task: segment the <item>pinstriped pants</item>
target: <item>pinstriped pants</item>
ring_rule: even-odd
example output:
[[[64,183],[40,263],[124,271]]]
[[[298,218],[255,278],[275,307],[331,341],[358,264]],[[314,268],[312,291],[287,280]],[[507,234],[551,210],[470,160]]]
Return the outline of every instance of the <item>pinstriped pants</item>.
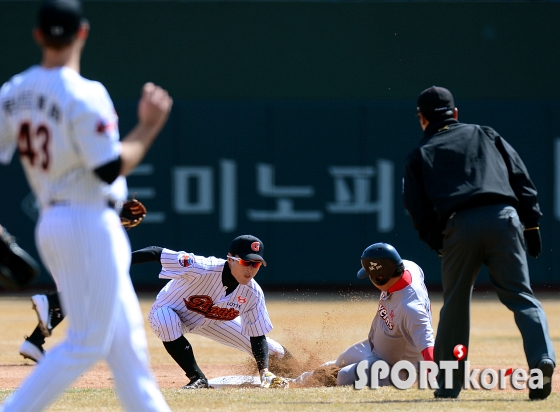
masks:
[[[165,306],[159,307],[154,305],[149,313],[148,318],[151,327],[155,334],[164,342],[173,341],[177,339],[182,335],[186,333],[193,333],[206,337],[224,345],[229,346],[252,355],[251,345],[249,336],[243,335],[241,329],[240,316],[230,321],[217,321],[201,327],[196,327],[193,329],[187,325],[183,324],[180,318],[174,310],[170,307]],[[270,354],[283,357],[284,353],[282,346],[271,338],[266,337]]]
[[[115,211],[104,206],[74,206],[54,206],[44,211],[36,229],[36,240],[42,259],[52,274],[61,293],[62,308],[67,315],[68,333],[64,341],[51,350],[17,391],[3,405],[4,411],[31,412],[45,410],[77,378],[100,360],[105,360],[113,372],[116,391],[126,411],[166,412],[170,411],[149,369],[146,339],[140,307],[128,273],[131,253],[128,239]]]

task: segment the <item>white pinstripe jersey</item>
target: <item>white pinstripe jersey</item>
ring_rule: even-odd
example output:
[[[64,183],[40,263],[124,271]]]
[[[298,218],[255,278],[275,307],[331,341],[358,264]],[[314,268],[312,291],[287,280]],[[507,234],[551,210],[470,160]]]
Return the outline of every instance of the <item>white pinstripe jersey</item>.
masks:
[[[167,249],[163,249],[161,257],[162,269],[158,277],[165,279],[171,279],[159,293],[154,304],[157,307],[167,306],[172,308],[179,316],[182,322],[192,331],[213,322],[218,322],[232,320],[240,315],[242,334],[246,336],[263,336],[273,329],[265,304],[264,294],[261,288],[253,279],[246,285],[239,284],[233,292],[226,296],[226,288],[222,282],[222,272],[227,261],[219,258],[199,256],[182,251],[178,252]]]
[[[411,284],[387,295],[387,291],[381,293],[376,315],[373,320],[368,338],[371,346],[372,352],[391,365],[400,360],[406,359],[412,362],[423,360],[422,351],[428,347],[434,346],[434,339],[432,325],[431,306],[424,280],[423,270],[415,262],[403,260],[405,270],[411,274]]]
[[[126,180],[120,176],[111,186],[101,181],[91,170],[118,158],[120,151],[118,119],[109,95],[101,83],[85,79],[77,72],[65,66],[49,69],[38,66],[33,66],[12,78],[0,88],[0,162],[9,163],[13,153],[17,149],[29,183],[40,205],[44,207],[53,201],[68,201],[72,203],[92,203],[98,201],[126,199]]]

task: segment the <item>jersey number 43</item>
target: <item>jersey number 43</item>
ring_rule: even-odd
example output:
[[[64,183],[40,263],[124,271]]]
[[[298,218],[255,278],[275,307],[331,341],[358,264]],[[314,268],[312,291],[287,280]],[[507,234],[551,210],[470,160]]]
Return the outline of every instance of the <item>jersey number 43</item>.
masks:
[[[40,166],[43,170],[47,170],[49,165],[49,154],[48,149],[50,137],[49,129],[44,125],[40,125],[34,130],[29,122],[23,122],[20,126],[18,137],[18,151],[21,158],[27,158],[31,166]]]

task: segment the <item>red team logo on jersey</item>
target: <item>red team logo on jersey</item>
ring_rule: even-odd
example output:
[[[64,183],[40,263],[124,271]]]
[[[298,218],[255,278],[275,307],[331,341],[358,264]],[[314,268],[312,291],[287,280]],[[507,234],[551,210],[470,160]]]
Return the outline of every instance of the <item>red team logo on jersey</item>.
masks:
[[[239,296],[238,295],[237,299],[240,304],[245,304],[247,300],[246,298]]]
[[[253,242],[251,245],[251,249],[254,251],[258,252],[260,248],[260,242]]]
[[[188,300],[184,299],[183,300],[187,308],[192,311],[201,314],[206,318],[224,321],[234,320],[239,315],[239,311],[232,308],[223,308],[214,305],[211,297],[207,295],[193,295],[188,298]]]
[[[389,329],[392,330],[394,329],[394,325],[389,318],[387,310],[383,305],[380,301],[378,311],[379,315],[383,320]]]
[[[115,129],[117,125],[113,122],[100,119],[96,125],[96,132],[99,134],[105,134]]]
[[[189,267],[191,264],[192,266],[192,257],[188,255],[183,255],[181,259],[179,260],[180,264],[184,267]]]

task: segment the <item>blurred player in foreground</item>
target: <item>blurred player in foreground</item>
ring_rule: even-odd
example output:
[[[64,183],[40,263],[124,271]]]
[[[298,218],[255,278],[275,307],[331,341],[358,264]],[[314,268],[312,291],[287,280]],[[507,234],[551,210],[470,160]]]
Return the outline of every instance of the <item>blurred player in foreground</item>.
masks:
[[[158,277],[170,280],[159,293],[148,316],[151,328],[162,341],[166,350],[183,370],[190,381],[182,389],[201,389],[209,387],[207,378],[197,364],[192,346],[183,334],[192,333],[207,337],[219,343],[238,349],[254,356],[260,374],[262,387],[288,387],[288,381],[269,372],[269,352],[276,361],[290,362],[291,354],[281,345],[265,335],[273,329],[265,304],[263,291],[254,279],[262,265],[266,266],[263,243],[256,237],[249,235],[235,237],[231,244],[227,258],[205,257],[181,251],[175,251],[159,247],[149,247],[133,252],[132,263],[157,262],[163,266]]]
[[[383,360],[390,366],[401,360],[407,360],[414,364],[422,360],[433,361],[434,339],[432,325],[431,306],[424,280],[424,274],[421,268],[414,262],[402,259],[394,247],[386,243],[375,243],[365,249],[361,257],[362,268],[356,273],[359,279],[369,278],[375,287],[381,291],[379,303],[367,339],[350,346],[334,361],[328,362],[314,372],[306,372],[294,380],[294,384],[299,384],[305,386],[307,382],[313,382],[318,374],[322,374],[324,368],[330,368],[336,375],[336,368],[340,368],[336,378],[336,385],[354,385],[357,378],[357,364],[364,360],[368,361],[368,370],[377,360]],[[392,384],[387,377],[379,381],[380,387]],[[369,385],[370,374],[367,372]]]
[[[33,295],[31,298],[33,311],[34,309],[38,319],[38,324],[29,337],[25,337],[24,341],[19,348],[19,352],[23,357],[38,362],[42,360],[46,353],[43,347],[46,337],[50,337],[54,328],[56,328],[64,318],[64,314],[60,300],[59,291],[49,293]],[[128,230],[139,225],[145,217],[147,212],[146,208],[138,199],[133,198],[125,201],[122,206],[119,213],[122,226]]]
[[[89,31],[89,24],[83,17],[82,3],[77,0],[45,0],[40,3],[37,26],[32,33],[42,52],[42,62],[11,78],[0,90],[0,161],[8,163],[17,148],[25,174],[39,205],[40,215],[35,232],[37,245],[41,258],[55,280],[68,316],[68,334],[33,371],[22,384],[0,407],[0,411],[40,411],[47,408],[81,375],[99,361],[105,360],[113,373],[117,395],[127,411],[170,411],[149,368],[147,344],[140,307],[129,277],[130,247],[128,238],[121,225],[115,204],[127,198],[126,176],[138,165],[165,124],[172,106],[172,100],[165,90],[150,83],[144,85],[138,107],[138,124],[120,142],[117,115],[107,91],[101,83],[85,79],[80,74],[80,61]]]

